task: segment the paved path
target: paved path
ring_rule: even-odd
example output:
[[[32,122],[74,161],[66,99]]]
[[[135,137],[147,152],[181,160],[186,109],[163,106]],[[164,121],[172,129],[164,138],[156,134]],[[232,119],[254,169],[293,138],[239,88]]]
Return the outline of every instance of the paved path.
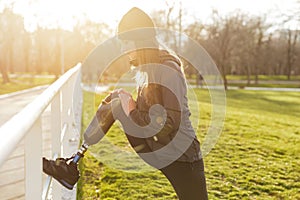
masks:
[[[22,141],[16,149],[10,156],[7,160],[0,168],[0,200],[25,200],[24,168],[24,141]],[[29,103],[33,101],[39,94],[41,94],[46,87],[36,87],[36,88],[19,92],[14,93],[5,95],[0,95],[0,126],[2,125],[23,108]],[[43,156],[50,158],[52,154],[51,152],[50,117],[50,105],[43,114],[42,117],[43,141]],[[63,189],[63,199],[75,199],[76,190],[70,191]],[[5,135],[10,133],[0,133],[0,137],[5,137]],[[46,176],[44,174],[43,179],[45,180]],[[77,146],[74,148],[77,149]]]
[[[0,199],[25,199],[24,172],[24,141],[22,141],[16,149],[7,160],[0,169]],[[35,99],[39,94],[41,94],[44,88],[40,88],[38,89],[28,90],[21,92],[14,93],[5,95],[0,95],[0,106],[1,110],[0,115],[0,126],[2,125],[29,103]],[[5,135],[10,133],[0,133],[0,137],[5,137]],[[46,117],[47,113],[46,111],[44,117]],[[44,126],[43,128],[47,128],[43,122]],[[46,148],[44,146],[45,150],[46,152]]]
[[[84,85],[82,86],[83,90],[91,92],[100,93],[106,92],[113,88],[117,86],[117,88],[122,87],[136,87],[136,84],[132,83],[119,83],[117,84],[111,83],[107,84],[97,85],[94,84],[90,85]],[[246,90],[265,91],[277,91],[296,92],[300,92],[300,88],[280,88],[262,87],[247,87],[241,88],[234,86],[228,86],[228,90]],[[202,87],[190,84],[187,86],[190,88],[202,88],[204,89],[208,87],[204,86]],[[223,86],[214,86],[214,87],[219,89],[224,88]]]

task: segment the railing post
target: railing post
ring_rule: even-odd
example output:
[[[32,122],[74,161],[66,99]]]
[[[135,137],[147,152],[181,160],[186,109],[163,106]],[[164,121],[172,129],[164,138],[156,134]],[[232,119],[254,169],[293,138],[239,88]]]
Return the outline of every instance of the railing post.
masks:
[[[70,86],[70,80],[68,80],[68,82],[63,86],[62,91],[62,121],[63,125],[67,124],[67,129],[63,138],[62,143],[63,153],[62,151],[63,157],[67,157],[72,155],[73,152],[70,152],[68,146],[69,148],[69,141],[70,132],[72,131],[71,127],[72,123],[71,118],[71,107],[72,99],[71,101],[72,95],[72,89]]]
[[[33,126],[28,133],[25,138],[25,192],[26,190],[25,199],[28,200],[36,200],[41,199],[42,195],[42,141],[42,137],[41,116],[34,124]]]
[[[78,74],[75,78],[74,88],[73,97],[73,101],[72,105],[75,107],[73,107],[74,121],[75,121],[74,128],[76,129],[75,136],[78,139],[77,144],[79,147],[79,142],[81,131],[81,123],[82,109],[83,97],[81,85],[81,70],[79,70]]]
[[[58,157],[60,157],[61,153],[61,140],[60,138],[62,126],[61,121],[61,92],[58,92],[55,96],[51,104],[51,139],[52,151],[52,155],[53,157],[56,153]],[[57,181],[52,181],[52,198],[55,199],[61,199],[62,194],[61,189],[61,187]]]

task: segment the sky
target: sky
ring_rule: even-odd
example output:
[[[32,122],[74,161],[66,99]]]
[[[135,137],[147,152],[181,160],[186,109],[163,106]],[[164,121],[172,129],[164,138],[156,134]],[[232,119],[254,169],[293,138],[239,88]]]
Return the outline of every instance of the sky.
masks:
[[[77,21],[87,18],[97,22],[103,22],[109,24],[113,30],[117,25],[118,21],[125,12],[135,5],[150,14],[154,10],[163,9],[167,9],[167,1],[171,6],[173,3],[178,10],[181,1],[177,0],[121,0],[0,0],[0,12],[4,6],[12,2],[14,6],[14,11],[24,16],[25,28],[30,31],[34,30],[38,24],[49,27],[56,27],[58,26],[68,30],[72,30],[72,28]],[[216,9],[221,14],[225,15],[230,12],[240,10],[251,15],[262,15],[268,13],[267,17],[269,21],[275,21],[279,19],[277,15],[287,14],[296,7],[296,0],[211,0],[207,1],[199,0],[181,0],[182,8],[186,15],[184,21],[190,21],[196,18],[204,23],[208,20],[211,13],[212,9]]]

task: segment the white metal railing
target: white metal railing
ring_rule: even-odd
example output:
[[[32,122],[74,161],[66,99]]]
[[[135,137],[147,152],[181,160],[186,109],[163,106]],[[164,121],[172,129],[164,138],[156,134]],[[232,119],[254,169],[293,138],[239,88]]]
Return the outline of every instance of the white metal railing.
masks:
[[[44,185],[42,193],[42,200],[46,200],[48,196],[50,188],[50,186],[52,182],[52,177],[50,176],[48,176],[44,184]],[[53,156],[54,161],[58,156],[58,155],[56,152]]]
[[[81,112],[82,96],[80,83],[81,81],[81,64],[78,64],[68,71],[52,84],[40,95],[32,102],[29,104],[21,111],[0,127],[0,133],[9,133],[0,139],[0,167],[14,150],[24,137],[25,139],[25,159],[24,163],[25,169],[25,198],[32,200],[46,198],[49,190],[49,186],[51,182],[51,178],[48,177],[46,181],[44,190],[43,191],[42,180],[42,127],[41,118],[43,113],[50,104],[51,106],[51,148],[53,156],[69,156],[75,150],[70,150],[72,147],[69,142],[74,135],[71,128],[75,125],[74,120],[75,111],[80,119],[81,117]],[[61,199],[61,186],[56,183],[52,185],[52,199]],[[73,108],[73,105],[77,105],[77,108]],[[71,97],[76,96],[76,98]]]

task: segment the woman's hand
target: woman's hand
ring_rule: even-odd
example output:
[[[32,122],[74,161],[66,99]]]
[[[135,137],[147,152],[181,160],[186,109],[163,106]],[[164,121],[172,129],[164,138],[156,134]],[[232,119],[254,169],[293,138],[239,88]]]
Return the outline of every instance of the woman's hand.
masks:
[[[122,89],[118,91],[120,100],[121,102],[122,107],[126,115],[129,116],[129,113],[136,108],[136,103],[133,99],[131,95],[131,94],[126,91]]]

